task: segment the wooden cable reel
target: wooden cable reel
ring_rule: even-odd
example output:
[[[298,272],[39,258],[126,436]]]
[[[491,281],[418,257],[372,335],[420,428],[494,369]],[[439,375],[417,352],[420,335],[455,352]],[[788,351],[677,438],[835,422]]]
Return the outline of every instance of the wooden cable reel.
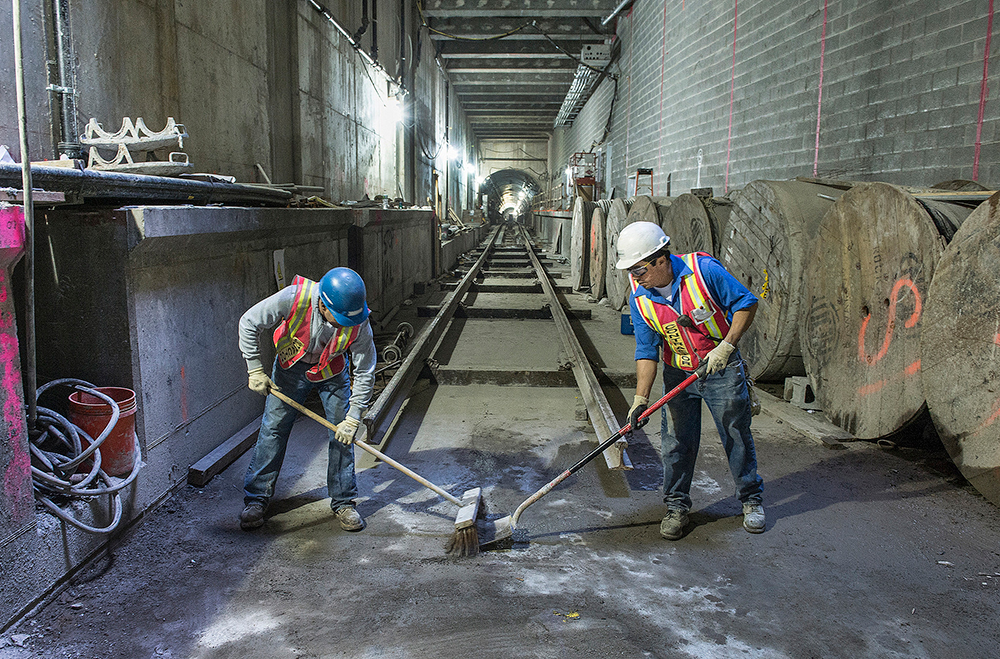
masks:
[[[577,195],[573,208],[571,226],[570,265],[571,288],[576,291],[588,286],[590,282],[589,272],[590,258],[590,225],[595,203]]]
[[[626,271],[616,269],[617,258],[617,245],[618,237],[622,229],[629,224],[628,217],[634,198],[612,200],[606,219],[607,255],[606,259],[605,284],[607,295],[612,308],[620,311],[627,302],[627,295],[631,292]]]
[[[920,367],[923,391],[931,418],[946,449],[961,472],[983,496],[996,505],[1000,504],[1000,359],[1000,288],[997,284],[997,273],[1000,269],[1000,192],[976,208],[960,227],[938,263],[927,296],[920,340]]]
[[[605,279],[607,253],[606,248],[606,216],[611,204],[611,200],[599,200],[595,204],[591,219],[589,277],[591,289],[591,295],[596,301],[604,297],[606,292]]]
[[[691,193],[685,193],[674,198],[672,203],[663,212],[661,226],[670,239],[671,252],[675,254],[683,254],[698,251],[703,251],[716,255],[709,215],[701,198]]]
[[[750,377],[762,381],[783,381],[785,377],[805,374],[799,336],[804,268],[820,222],[834,203],[828,197],[840,197],[844,191],[798,181],[767,181],[757,180],[732,195],[732,209],[727,229],[719,250],[719,259],[726,268],[759,299],[754,322],[739,341],[739,349],[748,366]]]
[[[925,399],[921,382],[921,330],[928,291],[936,267],[947,243],[941,229],[959,225],[972,210],[961,206],[939,202],[921,202],[897,186],[881,183],[862,183],[845,192],[823,217],[806,265],[804,312],[803,361],[820,405],[831,420],[860,439],[877,439],[902,429],[923,411]]]

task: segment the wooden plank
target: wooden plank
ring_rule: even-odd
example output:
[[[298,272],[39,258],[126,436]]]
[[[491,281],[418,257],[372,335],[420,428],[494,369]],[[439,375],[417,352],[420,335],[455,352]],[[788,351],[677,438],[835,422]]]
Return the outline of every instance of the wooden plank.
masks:
[[[221,472],[256,443],[262,419],[261,415],[232,436],[207,455],[189,467],[187,480],[189,484],[198,487],[203,487],[217,474]]]
[[[831,449],[845,449],[843,442],[855,441],[853,435],[830,423],[826,419],[820,412],[812,414],[796,406],[775,397],[755,387],[756,393],[761,402],[763,412],[774,418],[786,423],[798,432],[810,438]]]

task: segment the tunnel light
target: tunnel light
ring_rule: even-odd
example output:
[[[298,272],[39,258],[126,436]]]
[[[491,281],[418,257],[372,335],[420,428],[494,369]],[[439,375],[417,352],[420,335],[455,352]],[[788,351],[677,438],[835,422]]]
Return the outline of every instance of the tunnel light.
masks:
[[[405,117],[405,112],[402,103],[396,98],[389,98],[386,107],[386,119],[391,124],[399,123],[403,121]]]
[[[458,160],[458,152],[453,146],[449,145],[447,148],[446,153],[447,158],[451,160]]]
[[[474,164],[470,163],[465,163],[465,172],[470,176],[474,176],[477,172],[477,168]]]

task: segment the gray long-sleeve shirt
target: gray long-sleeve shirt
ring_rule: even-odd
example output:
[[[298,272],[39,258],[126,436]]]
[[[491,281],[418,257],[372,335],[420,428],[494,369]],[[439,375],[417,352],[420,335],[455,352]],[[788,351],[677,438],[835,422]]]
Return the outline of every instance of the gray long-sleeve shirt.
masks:
[[[264,367],[260,353],[259,332],[266,330],[271,331],[280,321],[288,316],[292,308],[296,291],[296,286],[288,286],[280,291],[260,301],[245,312],[239,322],[239,346],[247,364],[248,371]],[[377,354],[370,324],[366,319],[361,325],[359,334],[349,347],[353,369],[353,379],[348,416],[359,420],[367,409],[372,395]],[[310,323],[310,342],[302,359],[309,363],[318,362],[323,351],[337,329],[335,325],[328,323],[319,312],[319,293],[317,288],[313,295]]]

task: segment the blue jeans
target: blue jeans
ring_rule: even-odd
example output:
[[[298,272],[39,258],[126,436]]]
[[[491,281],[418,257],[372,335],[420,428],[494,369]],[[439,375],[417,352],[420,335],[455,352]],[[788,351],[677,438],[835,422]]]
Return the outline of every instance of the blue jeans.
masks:
[[[754,444],[750,429],[751,413],[743,362],[738,351],[734,351],[726,368],[693,383],[667,403],[662,412],[661,431],[662,458],[664,469],[664,501],[668,508],[687,512],[691,507],[690,490],[700,444],[702,400],[706,403],[712,415],[724,447],[736,488],[736,495],[741,502],[762,503],[762,479],[758,476]],[[664,393],[670,391],[690,374],[666,364],[663,372]]]
[[[298,412],[274,396],[267,395],[260,431],[244,482],[245,504],[258,500],[266,507],[274,494],[275,486],[284,457],[290,432]],[[271,380],[286,396],[302,404],[312,389],[317,389],[328,420],[338,423],[344,419],[349,408],[350,386],[347,369],[330,379],[317,383],[306,380],[305,373],[311,365],[298,363],[284,370],[275,362]],[[329,452],[327,482],[332,510],[353,505],[358,493],[355,473],[353,446],[343,444],[336,440],[334,431],[329,431]]]

